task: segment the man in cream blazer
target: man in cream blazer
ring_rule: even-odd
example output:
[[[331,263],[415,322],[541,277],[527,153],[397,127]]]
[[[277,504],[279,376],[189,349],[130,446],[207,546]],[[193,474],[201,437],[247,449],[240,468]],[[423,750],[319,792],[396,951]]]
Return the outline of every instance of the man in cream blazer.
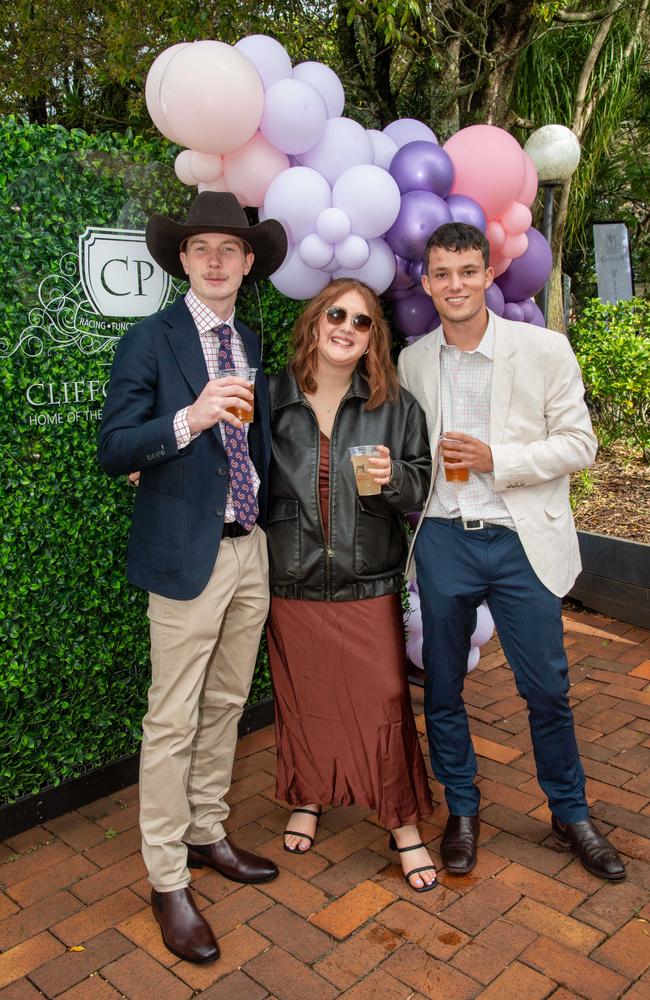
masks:
[[[407,572],[416,570],[422,610],[426,724],[433,772],[445,788],[449,816],[441,845],[442,862],[450,874],[464,875],[476,865],[480,795],[474,782],[476,767],[462,692],[477,606],[486,599],[519,691],[527,703],[538,779],[550,802],[553,835],[594,875],[617,882],[626,876],[620,857],[590,821],[568,693],[568,667],[563,645],[561,602],[580,570],[579,548],[569,502],[569,474],[592,464],[596,450],[580,372],[568,340],[559,333],[501,319],[486,309],[485,293],[493,279],[487,240],[476,227],[454,222],[438,228],[427,242],[423,285],[440,314],[441,325],[402,352],[398,364],[401,384],[415,396],[426,413],[434,471],[430,492],[412,544]]]

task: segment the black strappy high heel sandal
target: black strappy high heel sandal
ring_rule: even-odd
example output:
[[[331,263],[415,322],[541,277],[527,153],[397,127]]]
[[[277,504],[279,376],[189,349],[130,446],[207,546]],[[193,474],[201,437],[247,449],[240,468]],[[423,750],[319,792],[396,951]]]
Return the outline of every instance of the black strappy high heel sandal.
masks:
[[[425,871],[435,871],[435,865],[430,864],[425,866],[416,868],[404,874],[405,881],[414,892],[420,893],[425,892],[437,887],[438,882],[436,877],[429,885],[423,880],[423,886],[419,888],[415,886],[410,882],[410,878],[415,875]],[[389,836],[388,848],[402,854],[403,853],[415,850],[421,848],[426,848],[422,842],[403,848],[398,847],[392,832]]]
[[[305,854],[310,850],[314,842],[319,820],[322,813],[322,808],[317,811],[305,808],[298,807],[292,810],[292,817],[294,813],[305,813],[316,817],[317,820],[315,832],[313,836],[295,830],[287,829],[284,832],[283,837],[290,835],[296,836],[309,841],[310,846],[305,850],[300,850],[298,847],[292,848],[288,846],[285,839],[283,844],[284,848],[288,853]]]

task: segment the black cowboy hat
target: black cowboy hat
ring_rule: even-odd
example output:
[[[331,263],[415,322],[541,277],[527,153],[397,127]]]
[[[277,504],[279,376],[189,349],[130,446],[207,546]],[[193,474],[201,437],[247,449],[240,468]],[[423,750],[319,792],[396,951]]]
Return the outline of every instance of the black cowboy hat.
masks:
[[[149,219],[146,229],[146,244],[154,260],[171,276],[183,280],[187,277],[180,260],[179,253],[182,242],[191,236],[211,232],[221,233],[238,237],[247,243],[252,248],[255,258],[248,277],[254,281],[267,277],[276,271],[283,262],[287,251],[287,236],[283,227],[277,220],[269,219],[251,227],[243,209],[232,193],[204,191],[197,196],[190,208],[185,223],[177,222],[161,215],[154,215]]]

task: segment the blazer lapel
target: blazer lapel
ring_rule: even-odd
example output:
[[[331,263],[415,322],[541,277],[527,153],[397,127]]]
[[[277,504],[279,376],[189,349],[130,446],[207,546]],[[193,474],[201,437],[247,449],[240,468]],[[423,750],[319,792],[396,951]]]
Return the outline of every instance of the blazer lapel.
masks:
[[[428,356],[422,375],[423,396],[421,404],[427,413],[432,453],[436,450],[441,429],[440,369],[440,349],[437,330],[429,335],[426,347]]]
[[[501,323],[499,317],[495,316],[495,349],[493,365],[490,408],[490,441],[497,444],[502,442],[506,425],[515,368],[516,338],[512,330]]]
[[[208,382],[208,373],[197,329],[184,300],[178,300],[165,316],[164,320],[168,327],[166,333],[170,347],[181,371],[197,398]]]

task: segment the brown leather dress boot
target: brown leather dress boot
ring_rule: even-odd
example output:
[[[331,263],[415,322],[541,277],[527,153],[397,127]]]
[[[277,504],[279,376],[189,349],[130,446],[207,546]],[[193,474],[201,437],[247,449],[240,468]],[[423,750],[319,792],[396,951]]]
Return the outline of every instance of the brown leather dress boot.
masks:
[[[209,963],[219,958],[220,951],[211,929],[196,907],[190,889],[186,888],[166,892],[159,892],[154,889],[151,894],[151,903],[154,916],[160,925],[163,941],[168,950],[183,960],[196,963]]]
[[[571,850],[578,858],[585,870],[597,877],[610,881],[623,881],[626,877],[625,866],[615,849],[596,828],[590,818],[576,823],[562,823],[553,815],[552,820],[552,831],[555,838],[567,849]]]
[[[461,876],[467,874],[477,865],[477,842],[480,823],[478,815],[470,816],[459,816],[449,815],[440,846],[442,863],[449,874]]]
[[[225,877],[233,881],[246,884],[258,883],[272,880],[278,876],[279,870],[273,862],[249,851],[239,848],[225,836],[216,843],[205,845],[197,845],[187,844],[189,867],[209,866]]]

